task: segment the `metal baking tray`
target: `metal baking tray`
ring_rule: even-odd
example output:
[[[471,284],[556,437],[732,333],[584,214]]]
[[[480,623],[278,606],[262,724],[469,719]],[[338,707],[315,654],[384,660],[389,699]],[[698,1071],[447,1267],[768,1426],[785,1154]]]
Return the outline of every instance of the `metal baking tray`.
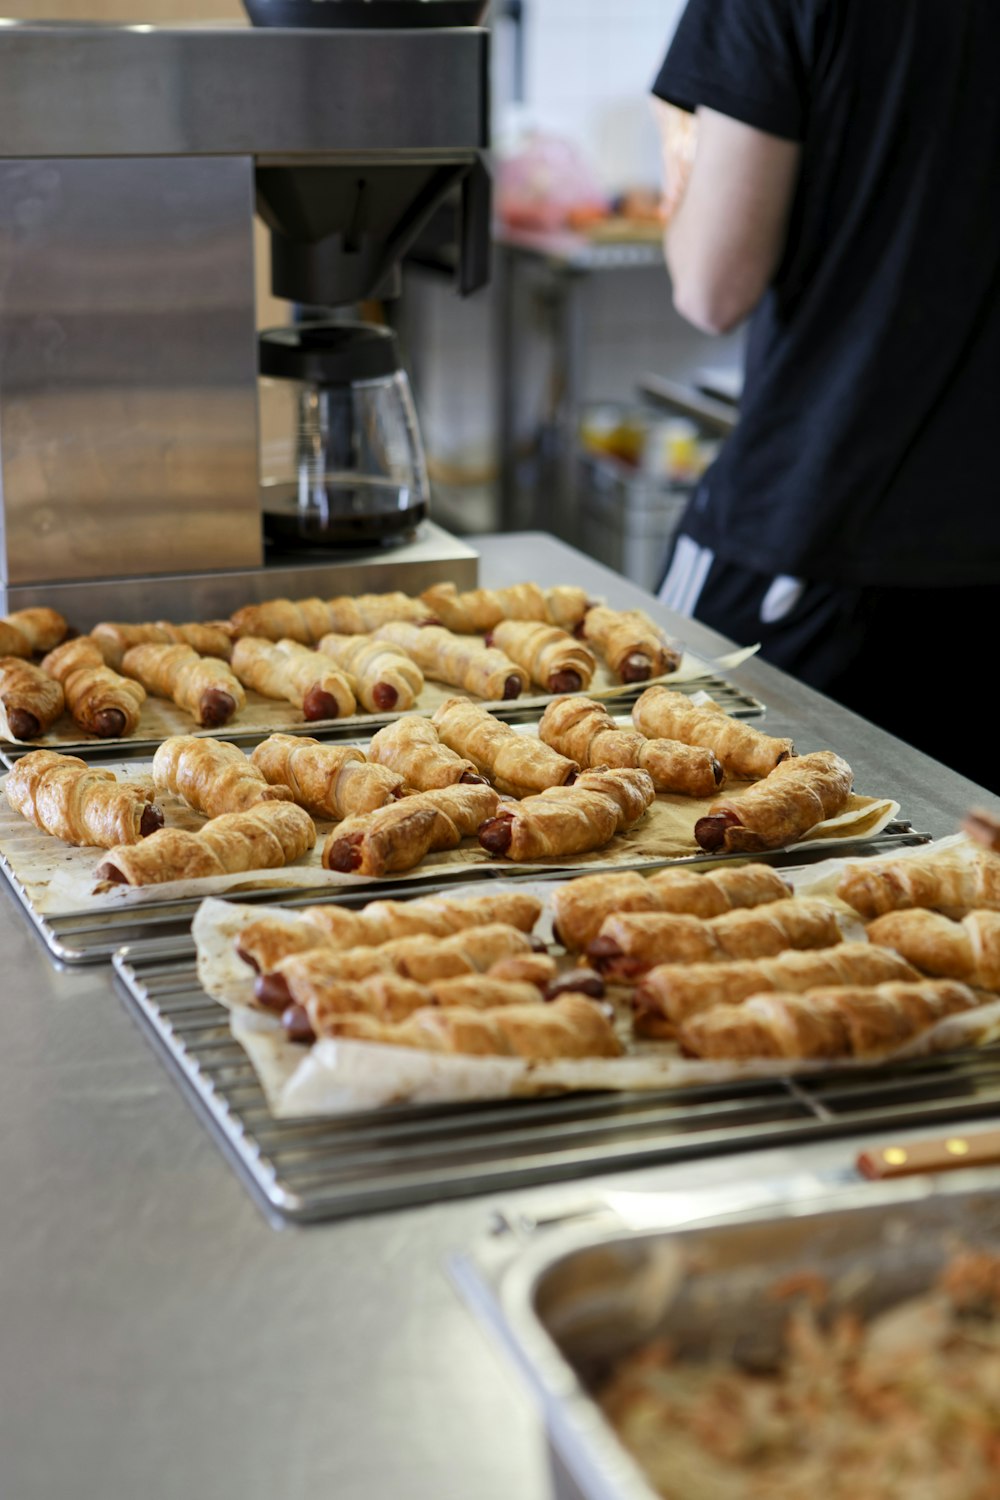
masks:
[[[869,1071],[830,1072],[803,1079],[735,1083],[645,1094],[588,1094],[462,1105],[400,1106],[333,1118],[280,1121],[271,1115],[252,1065],[229,1030],[229,1013],[199,985],[192,946],[174,943],[122,951],[113,959],[116,979],[125,1002],[255,1198],[273,1220],[318,1221],[548,1182],[570,1181],[611,1171],[906,1125],[995,1117],[1000,1106],[1000,1047],[957,1053]]]
[[[497,1333],[530,1383],[543,1412],[557,1500],[657,1500],[657,1492],[604,1418],[594,1397],[614,1363],[656,1338],[667,1337],[681,1355],[727,1357],[734,1349],[768,1358],[781,1349],[784,1308],[768,1297],[768,1289],[783,1277],[805,1270],[855,1288],[845,1304],[866,1317],[928,1291],[959,1245],[1000,1252],[1000,1171],[962,1173],[953,1181],[929,1178],[841,1192],[826,1202],[790,1202],[781,1207],[740,1214],[736,1220],[636,1230],[601,1222],[592,1227],[537,1232],[525,1247],[455,1259],[455,1278],[474,1311]]]

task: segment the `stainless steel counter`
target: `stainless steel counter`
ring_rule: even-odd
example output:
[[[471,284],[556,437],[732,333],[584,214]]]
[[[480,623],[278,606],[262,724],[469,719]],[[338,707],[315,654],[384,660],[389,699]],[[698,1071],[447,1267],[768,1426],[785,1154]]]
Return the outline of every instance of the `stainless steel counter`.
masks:
[[[520,1389],[455,1298],[441,1269],[446,1253],[482,1233],[493,1203],[482,1200],[316,1229],[274,1231],[265,1222],[122,1008],[106,971],[57,974],[5,888],[0,903],[5,974],[0,1069],[0,1492],[8,1500],[344,1500],[541,1500],[548,1492],[541,1437]],[[769,728],[794,729],[801,750],[831,745],[851,759],[861,790],[892,791],[913,823],[937,835],[951,833],[970,800],[992,800],[965,781],[761,664],[748,664],[736,678],[771,705]],[[550,538],[531,534],[484,540],[483,582],[578,582],[620,606],[650,603],[640,591]],[[661,1175],[674,1191],[792,1170],[839,1171],[857,1148],[842,1144],[693,1163]],[[687,640],[703,653],[725,644],[699,627],[684,627]],[[524,1193],[515,1200],[530,1207],[540,1193]]]

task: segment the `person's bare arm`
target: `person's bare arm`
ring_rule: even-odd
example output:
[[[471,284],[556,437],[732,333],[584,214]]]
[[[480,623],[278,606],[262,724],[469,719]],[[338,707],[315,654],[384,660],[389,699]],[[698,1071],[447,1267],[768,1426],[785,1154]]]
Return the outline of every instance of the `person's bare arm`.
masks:
[[[726,333],[743,321],[759,302],[774,277],[785,248],[790,212],[801,164],[801,145],[766,133],[720,113],[702,108],[697,111],[697,148],[683,193],[666,231],[665,250],[674,289],[674,303],[681,315],[705,332]],[[660,114],[667,152],[665,113]]]

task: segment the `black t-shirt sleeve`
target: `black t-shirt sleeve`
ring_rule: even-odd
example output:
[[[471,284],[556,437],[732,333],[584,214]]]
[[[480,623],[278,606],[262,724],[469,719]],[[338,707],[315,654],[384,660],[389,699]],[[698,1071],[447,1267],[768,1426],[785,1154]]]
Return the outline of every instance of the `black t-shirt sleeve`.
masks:
[[[808,103],[808,70],[802,53],[795,12],[796,0],[689,0],[653,90],[657,96],[690,112],[701,105],[779,137],[799,141],[804,140]]]

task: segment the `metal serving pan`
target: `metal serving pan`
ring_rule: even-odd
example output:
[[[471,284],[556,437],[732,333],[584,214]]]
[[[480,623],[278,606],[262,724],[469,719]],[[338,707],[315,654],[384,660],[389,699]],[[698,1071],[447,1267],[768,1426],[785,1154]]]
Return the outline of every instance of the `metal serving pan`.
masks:
[[[614,1362],[664,1334],[683,1353],[766,1357],[780,1346],[782,1320],[788,1311],[765,1295],[777,1280],[799,1271],[817,1272],[851,1290],[842,1303],[867,1317],[928,1290],[959,1245],[1000,1251],[1000,1171],[963,1172],[954,1182],[926,1177],[886,1186],[845,1190],[835,1198],[755,1212],[734,1220],[633,1232],[621,1227],[548,1232],[478,1282],[464,1257],[456,1263],[457,1278],[475,1307],[500,1332],[540,1400],[546,1423],[555,1491],[560,1500],[656,1500],[656,1493],[605,1420],[593,1396]]]

